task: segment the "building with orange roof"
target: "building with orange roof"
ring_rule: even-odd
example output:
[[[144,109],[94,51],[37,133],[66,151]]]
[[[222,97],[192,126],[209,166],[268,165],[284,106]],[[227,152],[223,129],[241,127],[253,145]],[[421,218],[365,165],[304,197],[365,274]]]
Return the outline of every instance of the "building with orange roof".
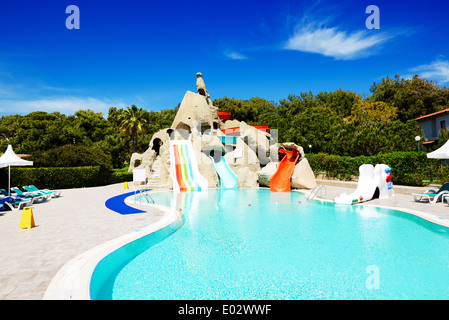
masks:
[[[429,114],[421,116],[415,119],[423,130],[424,136],[425,134],[426,141],[423,142],[423,146],[428,147],[436,143],[438,139],[439,133],[442,130],[447,130],[449,123],[449,108],[442,110]]]

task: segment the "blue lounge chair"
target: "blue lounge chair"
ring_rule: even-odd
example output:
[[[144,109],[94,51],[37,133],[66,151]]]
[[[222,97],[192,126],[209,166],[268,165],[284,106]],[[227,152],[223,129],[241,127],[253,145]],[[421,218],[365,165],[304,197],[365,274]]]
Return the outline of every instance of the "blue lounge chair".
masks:
[[[22,199],[10,196],[0,198],[0,203],[5,209],[5,205],[12,210],[15,211],[23,209],[26,206],[28,206],[32,204],[34,199],[22,200]]]
[[[5,189],[0,189],[0,198],[3,199],[6,197],[10,197]],[[26,197],[17,195],[17,199],[18,198],[25,201],[31,199],[31,197]],[[2,203],[1,205],[4,210],[4,207]]]
[[[414,200],[418,202],[423,201],[421,200],[426,200],[430,203],[434,203],[438,202],[441,197],[441,201],[443,201],[443,195],[449,195],[449,182],[445,182],[439,190],[429,189],[422,193],[413,193]]]

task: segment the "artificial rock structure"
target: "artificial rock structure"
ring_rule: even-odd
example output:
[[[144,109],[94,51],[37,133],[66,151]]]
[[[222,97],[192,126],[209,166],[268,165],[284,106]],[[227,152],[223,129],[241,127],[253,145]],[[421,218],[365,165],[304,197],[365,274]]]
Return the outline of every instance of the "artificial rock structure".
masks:
[[[279,143],[270,134],[244,122],[230,119],[225,120],[220,119],[217,107],[213,105],[201,74],[197,72],[197,93],[187,91],[181,103],[178,111],[170,128],[163,129],[155,133],[150,142],[149,147],[143,154],[135,153],[131,156],[129,172],[136,168],[145,169],[147,182],[150,187],[172,188],[173,184],[170,172],[170,158],[169,141],[190,139],[192,143],[200,173],[207,179],[209,188],[219,187],[219,178],[214,168],[213,162],[216,157],[224,155],[226,161],[233,172],[237,175],[239,188],[256,188],[260,186],[270,187],[270,179],[275,173],[279,164],[279,148],[296,149],[299,154],[298,160],[291,178],[291,187],[310,189],[316,186],[315,177],[303,152],[303,148],[293,143]]]

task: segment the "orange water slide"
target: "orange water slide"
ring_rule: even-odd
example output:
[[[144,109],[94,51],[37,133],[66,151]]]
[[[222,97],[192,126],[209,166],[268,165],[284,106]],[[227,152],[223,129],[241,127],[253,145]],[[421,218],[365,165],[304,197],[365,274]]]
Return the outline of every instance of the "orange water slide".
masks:
[[[300,156],[298,151],[294,148],[293,151],[283,150],[285,149],[279,149],[279,152],[284,153],[285,155],[279,164],[277,170],[270,180],[270,191],[275,192],[291,192],[291,184],[290,180],[295,168],[295,166]]]

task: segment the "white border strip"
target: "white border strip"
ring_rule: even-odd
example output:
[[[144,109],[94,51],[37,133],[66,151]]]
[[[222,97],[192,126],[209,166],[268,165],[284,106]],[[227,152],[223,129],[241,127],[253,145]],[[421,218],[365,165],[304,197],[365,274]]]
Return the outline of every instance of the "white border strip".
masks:
[[[403,212],[413,215],[428,221],[435,224],[443,226],[449,228],[449,220],[445,218],[437,216],[438,215],[432,214],[431,214],[420,211],[404,208],[394,207],[388,206],[384,206],[369,204],[359,204],[362,206],[374,207],[378,208],[387,209]]]
[[[109,254],[123,246],[131,242],[161,229],[180,218],[180,213],[166,206],[154,204],[146,204],[152,207],[163,211],[164,215],[156,222],[135,232],[124,235],[100,245],[83,253],[71,260],[62,267],[53,278],[44,295],[43,300],[90,300],[90,286],[91,278],[95,268],[100,261]]]

